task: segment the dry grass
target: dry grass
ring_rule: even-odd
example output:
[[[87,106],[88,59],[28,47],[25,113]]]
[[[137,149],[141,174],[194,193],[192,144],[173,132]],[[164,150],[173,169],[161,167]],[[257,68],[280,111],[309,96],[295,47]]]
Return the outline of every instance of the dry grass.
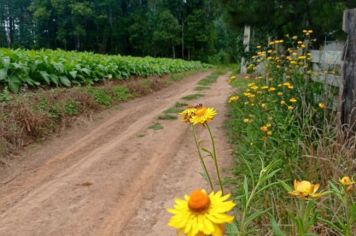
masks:
[[[28,92],[14,96],[11,101],[0,103],[0,158],[8,157],[22,148],[27,145],[37,141],[66,127],[70,127],[79,116],[88,116],[94,112],[99,111],[133,97],[143,96],[155,91],[159,90],[169,85],[168,80],[168,75],[163,77],[152,77],[144,79],[135,78],[125,81],[108,81],[98,86],[87,88],[82,88],[78,87],[66,89],[37,90]],[[117,89],[118,89],[128,94],[117,94]]]

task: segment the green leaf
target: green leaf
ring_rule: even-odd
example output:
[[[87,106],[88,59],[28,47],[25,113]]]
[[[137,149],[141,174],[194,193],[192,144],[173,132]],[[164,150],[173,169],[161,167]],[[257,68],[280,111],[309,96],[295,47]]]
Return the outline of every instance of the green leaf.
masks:
[[[60,79],[61,84],[63,84],[65,86],[70,87],[71,85],[71,81],[65,76],[61,76],[59,77]]]
[[[228,236],[234,236],[238,235],[239,231],[237,225],[233,223],[229,224],[228,224],[224,227],[226,227],[225,230],[226,228],[225,234]]]
[[[293,191],[292,187],[284,182],[285,181],[279,181],[279,182],[286,191],[289,192]]]
[[[39,72],[42,78],[46,81],[49,86],[50,83],[50,79],[48,73],[44,71],[41,71]]]
[[[0,81],[5,80],[7,76],[7,70],[5,69],[0,69]]]
[[[259,217],[263,214],[269,211],[271,209],[266,209],[264,210],[255,212],[247,217],[245,221],[245,227],[247,227],[250,223],[254,222],[252,221]]]
[[[246,176],[244,176],[244,183],[243,183],[245,198],[247,202],[249,194],[248,185],[248,180]]]
[[[73,77],[71,78],[75,79],[77,76],[77,71],[72,71],[68,73]]]
[[[8,82],[9,89],[14,93],[18,93],[19,92],[20,84],[21,84],[19,79],[15,77],[13,77],[9,79]]]
[[[59,81],[58,76],[52,74],[49,76],[51,81],[57,86],[59,85]]]
[[[8,68],[10,65],[10,58],[9,57],[5,57],[3,58],[2,59],[2,63],[4,67],[4,68]]]
[[[279,225],[274,218],[271,218],[271,224],[273,232],[275,236],[285,236],[285,233],[280,229]]]

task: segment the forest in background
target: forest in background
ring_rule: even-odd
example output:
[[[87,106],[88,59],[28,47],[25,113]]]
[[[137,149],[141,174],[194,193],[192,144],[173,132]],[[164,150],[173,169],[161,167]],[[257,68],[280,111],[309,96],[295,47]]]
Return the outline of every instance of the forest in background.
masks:
[[[141,56],[168,57],[200,60],[212,63],[223,63],[236,62],[243,51],[242,40],[243,25],[248,24],[253,26],[253,37],[255,43],[262,42],[268,37],[279,37],[286,33],[295,34],[305,28],[313,28],[316,36],[321,42],[325,39],[330,40],[344,36],[341,30],[342,15],[343,9],[356,7],[356,0],[307,0],[303,1],[271,0],[264,1],[258,0],[109,0],[0,0],[0,47],[38,49],[43,48],[88,51],[103,53]]]

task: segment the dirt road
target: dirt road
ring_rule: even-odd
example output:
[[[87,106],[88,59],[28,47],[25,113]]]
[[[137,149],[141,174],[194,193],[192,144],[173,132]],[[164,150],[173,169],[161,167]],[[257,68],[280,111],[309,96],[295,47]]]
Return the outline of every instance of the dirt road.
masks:
[[[0,235],[75,235],[166,236],[175,235],[175,231],[166,226],[169,216],[165,209],[172,206],[174,197],[180,197],[196,188],[207,187],[206,183],[199,174],[201,170],[188,126],[177,120],[157,121],[157,117],[165,110],[180,101],[182,97],[193,93],[196,83],[209,73],[205,72],[194,75],[167,88],[147,96],[133,100],[101,114],[99,119],[68,131],[60,136],[30,148],[23,154],[24,160],[17,165],[4,171],[0,176]],[[231,153],[224,136],[223,123],[226,113],[225,100],[230,91],[226,76],[221,76],[211,89],[205,91],[205,96],[192,102],[216,107],[219,116],[212,124],[213,132],[215,132],[220,160],[227,167],[231,160]],[[158,121],[161,125],[163,129],[153,130],[147,128]],[[203,141],[207,143],[207,136],[202,135]]]

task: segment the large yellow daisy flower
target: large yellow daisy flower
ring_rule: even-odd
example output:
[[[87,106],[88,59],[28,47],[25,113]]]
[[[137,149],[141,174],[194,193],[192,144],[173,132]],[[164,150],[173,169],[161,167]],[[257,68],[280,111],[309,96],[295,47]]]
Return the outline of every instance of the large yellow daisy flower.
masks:
[[[190,196],[186,195],[184,200],[180,199],[175,199],[175,205],[173,209],[168,209],[168,212],[173,214],[168,224],[170,226],[177,229],[179,233],[185,234],[188,236],[203,236],[207,235],[216,236],[223,236],[224,223],[231,223],[234,217],[227,214],[225,214],[234,208],[235,204],[231,201],[225,201],[231,196],[228,194],[223,196],[221,191],[215,193],[213,192],[208,195],[205,191],[200,189],[192,192]]]
[[[202,106],[202,107],[197,108],[191,118],[190,121],[193,125],[200,124],[204,124],[213,119],[216,115],[217,114],[215,109],[214,108],[206,107]]]

